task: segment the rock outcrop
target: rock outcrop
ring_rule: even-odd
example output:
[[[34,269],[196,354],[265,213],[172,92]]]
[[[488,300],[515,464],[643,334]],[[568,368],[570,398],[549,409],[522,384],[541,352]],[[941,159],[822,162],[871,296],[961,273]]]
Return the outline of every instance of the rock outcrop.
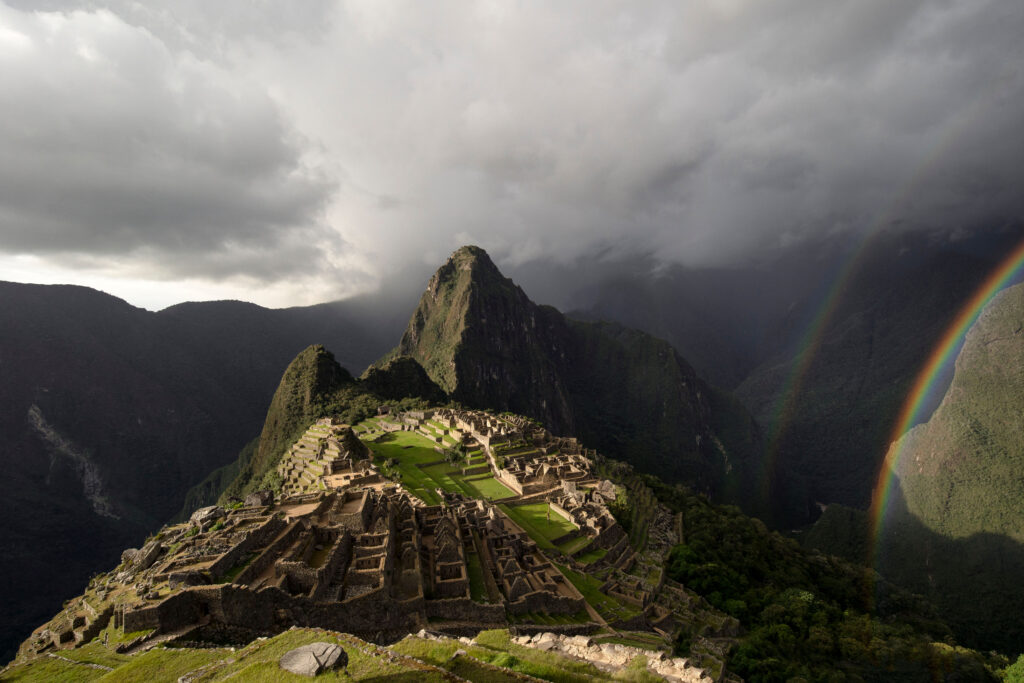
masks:
[[[349,660],[343,648],[338,645],[330,643],[319,642],[303,646],[292,650],[284,654],[279,661],[279,667],[294,674],[313,677],[323,672],[338,668],[345,669]]]

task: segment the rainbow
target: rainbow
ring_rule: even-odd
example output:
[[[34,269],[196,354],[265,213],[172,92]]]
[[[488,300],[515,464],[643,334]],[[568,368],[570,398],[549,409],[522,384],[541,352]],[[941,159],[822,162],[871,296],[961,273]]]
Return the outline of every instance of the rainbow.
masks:
[[[1003,76],[990,82],[983,97],[974,98],[970,106],[959,116],[948,124],[934,147],[924,154],[913,171],[867,228],[858,247],[853,251],[828,288],[798,347],[798,353],[776,401],[768,426],[765,454],[761,466],[762,495],[767,495],[769,485],[774,476],[784,437],[796,414],[797,400],[813,361],[821,347],[826,329],[835,313],[848,283],[856,273],[871,244],[893,222],[899,217],[902,210],[941,162],[951,151],[956,141],[978,118],[985,108],[989,93],[995,93]]]
[[[896,442],[913,426],[923,418],[922,412],[927,399],[933,394],[945,369],[954,361],[967,333],[991,299],[1019,275],[1024,267],[1024,242],[1021,242],[990,275],[963,307],[941,338],[917,376],[898,417],[890,442]],[[873,494],[870,511],[871,535],[871,553],[876,552],[880,542],[884,517],[892,493],[896,470],[904,448],[903,443],[897,443],[889,451],[881,467]],[[869,562],[873,563],[875,557],[868,557]]]
[[[774,477],[783,437],[795,415],[797,401],[811,365],[819,350],[824,337],[824,333],[841,300],[847,284],[851,279],[878,230],[876,228],[860,245],[848,259],[823,296],[816,312],[799,343],[792,370],[786,377],[768,424],[767,447],[761,470],[762,495],[767,500],[769,486]]]

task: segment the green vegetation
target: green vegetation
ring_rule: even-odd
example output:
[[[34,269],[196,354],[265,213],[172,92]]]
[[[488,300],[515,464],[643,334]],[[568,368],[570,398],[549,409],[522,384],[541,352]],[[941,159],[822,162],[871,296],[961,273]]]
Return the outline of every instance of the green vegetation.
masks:
[[[210,663],[218,661],[228,655],[230,651],[219,649],[167,649],[159,647],[134,656],[103,678],[121,683],[151,683],[158,675],[160,679],[170,681]]]
[[[639,552],[645,548],[647,540],[647,531],[657,502],[654,493],[645,485],[640,478],[631,479],[628,486],[618,486],[616,499],[608,504],[608,508],[619,524],[627,532],[631,545]]]
[[[462,464],[453,465],[446,461],[444,455],[434,450],[434,444],[420,433],[408,431],[399,431],[385,434],[365,442],[373,452],[376,464],[397,472],[405,487],[429,504],[438,504],[441,498],[435,493],[436,487],[448,491],[461,493],[471,498],[499,499],[513,496],[514,493],[490,475],[475,475],[467,477],[461,473]]]
[[[406,660],[389,661],[380,655],[377,647],[352,637],[327,632],[301,629],[282,633],[266,641],[251,644],[215,670],[211,676],[202,678],[206,681],[241,680],[247,681],[268,682],[287,680],[309,680],[283,672],[278,665],[278,659],[290,650],[313,642],[332,642],[341,645],[349,657],[347,672],[339,671],[326,672],[316,677],[318,681],[369,680],[405,676],[409,680],[442,681],[440,674],[432,670],[424,670],[413,662]]]
[[[258,488],[267,473],[273,470],[283,454],[318,417],[327,414],[335,396],[342,388],[355,383],[353,377],[337,363],[332,354],[321,345],[307,347],[288,366],[272,399],[256,451],[246,463],[239,463],[238,474],[221,495],[220,502],[225,503],[232,497],[240,498]]]
[[[672,487],[649,475],[637,475],[621,464],[602,460],[601,469],[633,492],[645,485],[672,511],[680,514],[684,542],[671,550],[666,569],[670,577],[703,596],[713,605],[738,619],[747,631],[729,659],[729,668],[750,681],[822,680],[839,674],[869,680],[931,681],[935,672],[966,680],[995,680],[995,671],[1005,665],[999,657],[990,658],[970,650],[949,645],[952,633],[930,604],[887,583],[873,571],[836,558],[813,554],[730,506],[717,506],[681,487]],[[692,634],[684,634],[676,647],[685,652]]]
[[[420,364],[409,356],[398,356],[391,359],[379,366],[370,366],[360,378],[360,385],[365,392],[373,394],[389,402],[396,401],[411,397],[418,397],[432,403],[440,404],[446,401],[447,397],[443,390],[431,380]]]
[[[374,454],[374,459],[378,464],[393,463],[392,467],[398,472],[405,487],[428,504],[438,504],[441,500],[434,490],[440,485],[419,466],[437,462],[442,456],[433,449],[429,441],[422,436],[413,432],[400,431],[387,433],[374,440],[369,440],[365,442]]]
[[[4,681],[16,681],[20,683],[76,683],[80,681],[90,681],[97,680],[105,675],[105,671],[50,658],[38,660],[28,665],[21,665],[15,666],[4,672],[3,677]]]
[[[478,602],[485,603],[490,602],[483,571],[483,567],[480,558],[476,552],[471,552],[467,554],[467,566],[469,578],[471,599]]]
[[[228,571],[223,577],[221,583],[231,583],[237,578],[240,573],[246,569],[259,554],[254,552],[253,553],[249,553],[243,561]]]
[[[483,475],[464,478],[463,482],[478,493],[473,497],[480,497],[491,500],[500,500],[506,498],[515,496],[515,493],[491,475]]]
[[[586,683],[592,681],[656,681],[661,679],[645,671],[646,662],[635,662],[626,670],[615,675],[608,674],[587,663],[578,661],[550,652],[546,652],[513,644],[506,630],[482,631],[476,638],[476,645],[468,646],[453,640],[438,641],[426,640],[411,636],[394,645],[394,650],[423,660],[474,681],[508,681],[507,674],[490,667],[500,667],[514,672],[557,683]],[[454,658],[456,650],[461,649],[467,654]]]
[[[966,336],[949,389],[929,421],[912,429],[893,445],[890,453],[897,462],[898,483],[893,487],[878,555],[882,573],[934,600],[961,642],[977,647],[995,648],[1014,657],[1024,648],[1024,585],[1020,580],[1020,568],[1024,560],[1024,420],[1020,419],[1024,396],[1024,349],[1019,340],[1024,321],[1024,284],[1005,289],[988,304]]]
[[[582,549],[591,543],[591,538],[582,535],[562,543],[557,546],[560,551],[567,555],[571,555],[576,552]]]
[[[546,502],[515,506],[500,504],[500,509],[504,512],[517,524],[543,549],[555,550],[554,540],[577,529],[577,527],[560,515],[552,510]]]
[[[592,548],[586,552],[576,556],[576,560],[582,564],[591,564],[600,560],[607,554],[607,550],[603,548]]]
[[[1015,663],[1009,666],[1004,672],[1006,683],[1024,683],[1024,654],[1018,657]]]
[[[642,612],[641,608],[620,600],[601,592],[600,587],[604,582],[595,576],[576,572],[562,565],[556,565],[588,602],[607,621],[627,620],[638,615]]]
[[[419,367],[422,382],[410,380],[407,386],[399,380],[416,375],[418,365],[411,359],[398,359],[382,368],[376,368],[361,380],[356,380],[334,360],[333,355],[321,346],[310,346],[299,354],[287,368],[273,397],[260,437],[241,452],[236,462],[216,471],[189,493],[186,505],[209,501],[215,492],[219,492],[218,502],[223,505],[259,489],[279,490],[282,483],[275,467],[286,450],[320,417],[335,416],[352,425],[375,416],[380,405],[386,402],[398,410],[421,409],[429,405],[429,399],[416,394],[421,392],[434,399],[444,398]],[[185,517],[192,509],[186,507],[180,515]],[[392,377],[390,373],[397,373],[400,377]]]
[[[199,649],[159,647],[134,656],[116,655],[98,641],[79,649],[63,651],[60,656],[100,664],[114,669],[107,671],[47,657],[14,667],[4,673],[4,680],[32,682],[100,680],[121,683],[164,681],[175,681],[181,676],[203,670],[197,680],[208,682],[239,680],[271,683],[279,681],[309,680],[283,671],[277,662],[287,651],[314,642],[332,642],[341,645],[348,656],[348,669],[321,673],[317,681],[364,681],[381,680],[442,682],[447,680],[442,672],[401,656],[382,656],[384,649],[350,636],[319,630],[296,629],[284,632],[267,640],[257,640],[236,651],[221,648]],[[108,651],[104,656],[86,655],[99,650]],[[472,680],[482,681],[491,680],[484,676],[479,676]]]

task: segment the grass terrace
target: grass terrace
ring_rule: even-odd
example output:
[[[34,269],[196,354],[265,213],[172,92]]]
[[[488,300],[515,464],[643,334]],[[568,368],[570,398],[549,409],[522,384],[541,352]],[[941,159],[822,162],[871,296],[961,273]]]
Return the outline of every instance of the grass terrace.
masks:
[[[576,557],[576,560],[582,564],[591,564],[600,560],[607,554],[607,550],[603,548],[592,548]]]
[[[405,487],[428,504],[433,505],[440,503],[440,497],[436,494],[435,489],[461,493],[469,497],[497,500],[515,496],[514,492],[499,482],[490,474],[463,476],[462,465],[452,465],[444,461],[444,455],[435,450],[436,444],[420,433],[408,431],[399,431],[384,435],[378,440],[365,441],[374,454],[374,461],[379,466],[392,457],[398,463],[396,468]],[[485,456],[477,450],[476,461],[471,461],[472,466],[486,464]]]
[[[517,524],[543,549],[552,550],[556,548],[553,541],[577,529],[575,525],[551,509],[548,503],[542,502],[518,506],[500,505],[499,507]]]

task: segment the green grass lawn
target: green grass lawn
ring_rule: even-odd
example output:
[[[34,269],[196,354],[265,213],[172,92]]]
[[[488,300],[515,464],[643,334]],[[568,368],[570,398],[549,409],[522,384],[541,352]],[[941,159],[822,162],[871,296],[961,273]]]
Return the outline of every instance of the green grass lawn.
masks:
[[[574,660],[557,654],[511,644],[507,630],[481,632],[477,637],[477,646],[467,646],[453,640],[439,641],[429,641],[410,636],[394,645],[392,649],[447,669],[476,681],[503,681],[506,674],[489,669],[474,667],[471,660],[488,663],[545,680],[563,683],[588,683],[592,681],[608,681],[613,679],[612,675],[599,670],[591,664]],[[464,650],[465,655],[452,658],[457,650]]]
[[[75,683],[79,681],[90,681],[98,679],[105,675],[104,671],[74,664],[51,658],[44,658],[25,665],[15,666],[5,672],[3,680],[10,681],[49,683]]]
[[[444,457],[435,451],[430,441],[421,435],[414,432],[391,432],[381,441],[369,440],[365,442],[373,452],[378,465],[388,459],[393,458],[398,462],[397,468],[403,483],[412,493],[432,505],[440,503],[440,498],[433,490],[439,485],[434,479],[427,475],[419,465],[440,460]]]
[[[499,505],[501,509],[515,522],[542,548],[550,550],[556,549],[552,541],[576,529],[576,526],[552,510],[548,514],[549,504],[541,502],[520,506]]]
[[[420,467],[422,471],[435,482],[437,486],[447,491],[458,492],[473,498],[477,497],[475,491],[469,487],[465,485],[457,470],[450,465],[445,463],[426,467]]]
[[[297,630],[285,632],[255,647],[247,648],[248,652],[210,677],[202,680],[238,680],[251,681],[310,680],[281,670],[277,662],[285,652],[305,644],[316,642],[335,642],[341,645],[349,657],[347,672],[337,671],[326,672],[316,677],[316,680],[384,680],[392,677],[396,680],[413,680],[436,681],[443,680],[438,672],[424,670],[405,665],[403,661],[389,662],[379,656],[374,656],[375,647],[346,637],[339,637],[323,632]]]
[[[607,554],[607,550],[603,548],[593,548],[575,558],[577,561],[583,564],[590,564],[596,562],[601,559]]]
[[[151,683],[155,681],[174,681],[179,677],[203,666],[223,659],[231,654],[229,650],[217,648],[205,649],[179,649],[156,647],[146,652],[131,657],[130,661],[118,667],[113,671],[106,674],[101,680],[117,681],[121,683]]]
[[[406,488],[429,504],[438,504],[440,499],[433,489],[439,488],[448,491],[461,493],[471,498],[500,499],[514,496],[515,493],[489,475],[474,475],[467,478],[461,474],[461,465],[454,466],[442,461],[445,457],[433,449],[435,444],[420,433],[403,431],[389,434],[383,441],[367,440],[367,444],[373,452],[378,465],[392,457],[398,462],[397,469]],[[473,464],[483,464],[487,461],[481,454],[479,462]]]
[[[491,475],[485,475],[483,476],[474,476],[464,479],[464,482],[470,486],[478,492],[480,496],[492,500],[497,500],[517,495],[513,491],[500,482]]]

